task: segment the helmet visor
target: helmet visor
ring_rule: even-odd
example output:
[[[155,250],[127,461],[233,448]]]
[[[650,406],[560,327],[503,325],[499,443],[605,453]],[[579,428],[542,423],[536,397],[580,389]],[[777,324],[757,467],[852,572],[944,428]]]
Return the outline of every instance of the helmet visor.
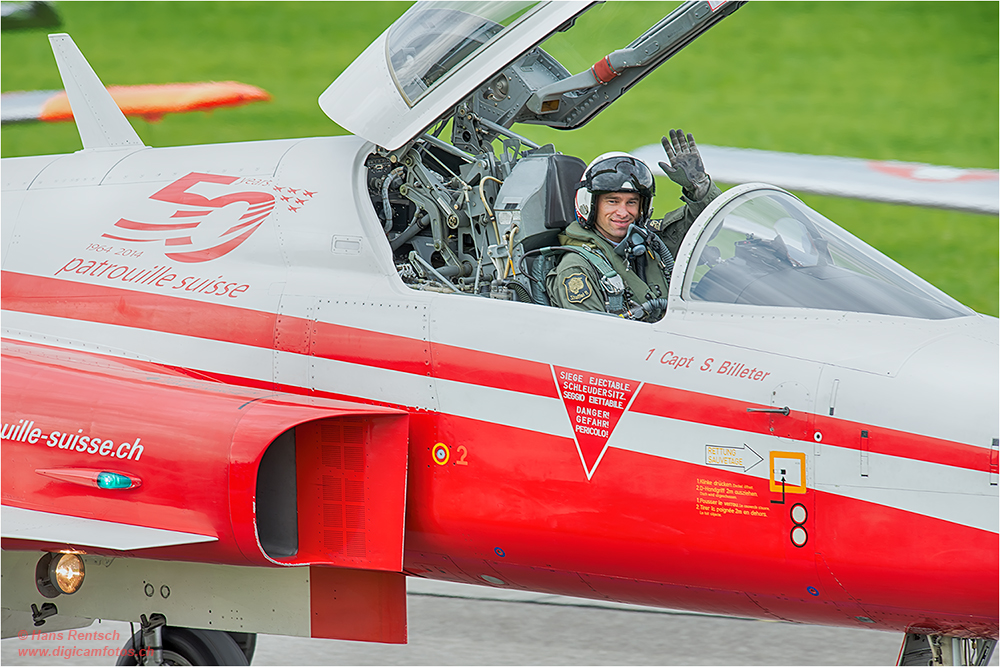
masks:
[[[652,194],[654,185],[653,175],[645,164],[635,158],[622,156],[609,158],[598,163],[593,166],[584,184],[587,189],[592,192],[621,192],[634,191],[643,194]]]

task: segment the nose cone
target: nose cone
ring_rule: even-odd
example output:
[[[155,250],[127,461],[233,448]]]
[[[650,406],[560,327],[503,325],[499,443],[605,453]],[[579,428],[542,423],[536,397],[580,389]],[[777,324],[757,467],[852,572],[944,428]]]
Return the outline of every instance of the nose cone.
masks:
[[[861,371],[874,381],[862,400],[873,427],[848,458],[836,459],[824,450],[817,459],[817,474],[840,483],[824,486],[815,513],[826,521],[821,537],[823,556],[842,587],[881,623],[906,630],[916,624],[949,633],[996,633],[998,584],[996,572],[1000,508],[998,504],[993,443],[1000,433],[1000,381],[1000,339],[997,320],[982,315],[934,323],[912,323],[912,328],[928,334],[914,345],[897,331],[895,356],[902,360],[895,376]],[[864,501],[854,507],[848,497]],[[897,611],[910,610],[908,620]],[[837,470],[839,459],[849,464]]]

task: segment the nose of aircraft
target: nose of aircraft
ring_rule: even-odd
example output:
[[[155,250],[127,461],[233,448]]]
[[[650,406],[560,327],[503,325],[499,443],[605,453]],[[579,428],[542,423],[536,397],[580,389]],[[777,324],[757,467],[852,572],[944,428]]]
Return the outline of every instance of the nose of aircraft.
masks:
[[[914,351],[900,368],[897,378],[905,396],[894,408],[904,412],[909,431],[987,447],[999,436],[1000,388],[998,373],[1000,366],[1000,330],[997,319],[980,315],[962,328],[931,340]]]

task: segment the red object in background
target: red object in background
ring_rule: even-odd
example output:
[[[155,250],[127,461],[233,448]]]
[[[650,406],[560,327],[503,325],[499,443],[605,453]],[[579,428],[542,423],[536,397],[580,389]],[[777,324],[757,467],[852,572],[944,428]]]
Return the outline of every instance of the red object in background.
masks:
[[[269,101],[271,97],[269,93],[258,87],[234,81],[110,86],[107,90],[126,116],[142,116],[146,121],[158,121],[165,113],[177,113],[236,106],[261,101]],[[56,122],[73,120],[73,114],[65,91],[31,91],[4,93],[2,97],[3,123],[34,121]]]

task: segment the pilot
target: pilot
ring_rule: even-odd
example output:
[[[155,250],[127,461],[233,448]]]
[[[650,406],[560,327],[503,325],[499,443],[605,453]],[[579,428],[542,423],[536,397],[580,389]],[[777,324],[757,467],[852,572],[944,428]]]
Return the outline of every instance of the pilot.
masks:
[[[546,276],[546,293],[552,305],[576,310],[602,311],[632,319],[655,321],[665,312],[668,285],[674,257],[686,233],[696,218],[721,192],[707,174],[693,137],[680,130],[670,130],[669,136],[661,139],[668,160],[658,164],[672,181],[682,186],[682,200],[686,205],[657,220],[650,220],[651,204],[655,189],[654,177],[646,164],[634,156],[619,152],[602,154],[587,166],[576,193],[576,219],[558,236],[563,253],[555,267]]]

